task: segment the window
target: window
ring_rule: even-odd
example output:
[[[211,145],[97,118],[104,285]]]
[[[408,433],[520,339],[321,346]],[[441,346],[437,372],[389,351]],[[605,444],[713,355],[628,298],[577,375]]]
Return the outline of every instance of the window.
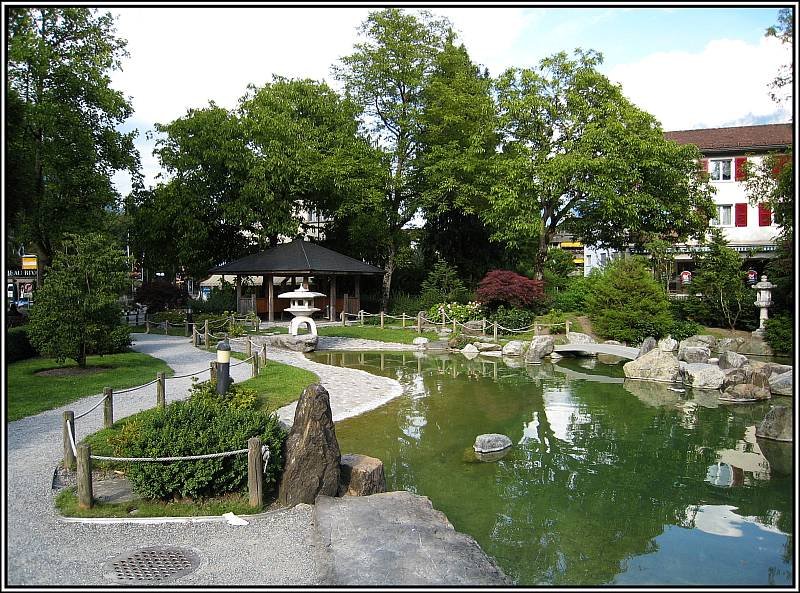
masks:
[[[732,178],[731,174],[732,172],[732,159],[712,159],[709,163],[710,167],[709,169],[710,179],[713,181],[730,181]]]
[[[591,254],[587,254],[585,259],[586,267],[591,267],[592,263],[592,256]]]
[[[714,226],[731,226],[732,222],[732,205],[717,205],[717,216],[709,222]]]

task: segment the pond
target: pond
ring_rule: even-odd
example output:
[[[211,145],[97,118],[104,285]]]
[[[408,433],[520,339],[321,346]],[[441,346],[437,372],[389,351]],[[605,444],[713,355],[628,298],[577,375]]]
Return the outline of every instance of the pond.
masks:
[[[793,577],[792,446],[755,440],[755,428],[772,404],[792,405],[788,397],[751,405],[723,405],[712,391],[676,392],[667,385],[623,379],[621,364],[609,365],[590,358],[564,358],[556,364],[528,365],[480,357],[471,361],[458,354],[320,352],[307,355],[317,362],[362,369],[396,379],[404,386],[404,395],[371,412],[336,423],[336,431],[342,452],[368,454],[384,461],[388,490],[406,490],[428,497],[458,530],[472,535],[518,585],[662,584],[667,585],[726,584],[749,585],[790,585]],[[471,450],[475,437],[483,433],[507,434],[515,444],[507,455],[496,462],[476,462]]]

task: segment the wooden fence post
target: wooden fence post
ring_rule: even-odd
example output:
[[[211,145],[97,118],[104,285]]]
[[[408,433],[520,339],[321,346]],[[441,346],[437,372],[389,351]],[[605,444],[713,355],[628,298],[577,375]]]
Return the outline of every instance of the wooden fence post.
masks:
[[[482,320],[482,335],[484,335],[485,337],[486,331],[487,320],[485,318],[483,319]]]
[[[197,335],[196,324],[192,323],[194,324],[191,324],[192,336],[192,345],[193,347],[197,347]]]
[[[453,334],[455,334],[457,330],[457,322],[455,316],[453,319]]]
[[[494,337],[494,341],[497,342],[498,340],[498,324],[496,321],[493,325],[493,329],[494,331],[493,333]]]
[[[342,321],[342,326],[346,326],[346,313],[347,312],[343,311],[340,313],[341,323]]]
[[[536,336],[540,335],[541,331],[541,325],[539,324],[535,324],[534,331],[534,335]]]
[[[147,320],[145,320],[145,333],[148,334],[150,333],[150,322]]]
[[[113,390],[109,387],[105,387],[103,391],[105,396],[104,407],[104,428],[110,427],[113,423]]]
[[[570,332],[571,323],[568,319],[565,323],[565,334]]]
[[[249,502],[251,507],[260,508],[263,504],[263,460],[261,450],[261,441],[259,437],[253,437],[248,440],[248,480]]]
[[[185,320],[185,337],[188,337],[189,335],[189,324],[188,320],[189,319]]]
[[[249,358],[252,354],[252,344],[249,338],[246,338],[246,357]]]
[[[422,314],[424,314],[420,311],[417,316],[417,329],[418,333],[422,334]]]
[[[262,360],[262,366],[266,366],[267,362],[267,346],[265,342],[262,346],[261,352]]]
[[[402,328],[405,329],[406,325],[406,315],[404,312],[401,314],[401,318]]]
[[[75,435],[75,430],[74,411],[65,411],[63,414],[63,443],[64,453],[63,464],[66,469],[71,469],[75,467],[76,459],[75,454],[73,451],[70,438],[74,441]]]
[[[252,375],[250,376],[254,377],[258,376],[258,365],[259,361],[257,355],[253,356],[252,357],[251,365]]]
[[[163,409],[165,406],[165,373],[161,371],[157,373],[157,407]]]
[[[216,361],[210,361],[210,381],[215,382],[217,378],[217,374]]]
[[[207,319],[205,320],[204,329],[204,341],[205,349],[208,350],[210,349],[209,328],[209,320]]]
[[[360,325],[363,326],[364,324],[364,312],[365,311],[361,310],[359,312],[360,321]]]
[[[86,444],[79,444],[77,447],[77,482],[78,504],[80,508],[88,509],[93,506],[92,477],[91,471],[91,447]]]
[[[442,309],[441,312],[441,318],[442,328],[443,330],[446,324],[446,321],[444,309]]]
[[[381,329],[384,329],[384,313],[382,310],[380,313],[380,325]]]

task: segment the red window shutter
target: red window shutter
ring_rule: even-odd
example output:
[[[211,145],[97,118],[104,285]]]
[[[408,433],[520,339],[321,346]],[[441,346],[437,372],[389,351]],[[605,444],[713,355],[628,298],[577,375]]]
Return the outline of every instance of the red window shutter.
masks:
[[[746,179],[745,165],[747,161],[747,157],[736,157],[734,161],[735,167],[735,181],[742,181]]]
[[[706,173],[708,172],[708,159],[700,159],[698,162],[698,168],[699,172]]]
[[[771,210],[763,204],[759,204],[758,208],[759,226],[770,226],[772,221],[771,218]]]
[[[747,204],[743,203],[735,204],[735,227],[747,227]]]

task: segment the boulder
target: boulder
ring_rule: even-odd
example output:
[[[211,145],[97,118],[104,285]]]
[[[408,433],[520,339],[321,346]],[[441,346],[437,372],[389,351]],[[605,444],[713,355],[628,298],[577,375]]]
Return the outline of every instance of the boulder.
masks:
[[[383,464],[380,459],[358,454],[345,454],[341,458],[338,496],[348,495],[353,496],[365,496],[387,491]]]
[[[723,370],[727,369],[740,368],[748,363],[748,358],[731,350],[727,350],[720,353],[718,362],[718,366]]]
[[[771,362],[766,363],[769,367],[771,371],[769,378],[771,379],[778,375],[784,374],[793,370],[793,366],[789,365],[782,364]]]
[[[791,441],[782,441],[759,437],[757,437],[757,443],[762,455],[769,461],[771,475],[780,475],[791,476],[793,473],[793,460],[794,456],[793,451],[794,448]],[[788,433],[791,434],[791,428]]]
[[[559,360],[564,357],[563,356],[557,352],[554,351],[549,354],[549,357],[551,361],[555,361]]]
[[[742,338],[723,338],[716,341],[716,351],[721,353],[726,351],[739,352],[742,347],[745,343],[745,340]]]
[[[711,350],[715,350],[717,341],[715,337],[711,335],[694,335],[679,342],[679,349],[683,347],[705,347]]]
[[[678,349],[678,359],[690,363],[707,363],[710,356],[710,350],[706,347],[699,347],[685,346]]]
[[[568,332],[566,335],[567,343],[572,344],[593,344],[597,342],[590,336],[586,334],[577,332]]]
[[[770,394],[768,390],[748,383],[745,383],[736,385],[725,390],[719,399],[724,401],[743,402],[750,402],[770,399]]]
[[[680,380],[680,365],[676,356],[670,352],[665,352],[657,348],[655,348],[635,360],[625,363],[623,366],[624,373],[626,378],[631,378],[667,382],[674,382]]]
[[[792,409],[785,406],[772,406],[761,423],[757,428],[756,433],[756,437],[781,441],[792,441],[793,428]]]
[[[722,385],[725,378],[725,374],[718,366],[705,363],[687,363],[684,372],[684,380],[685,384],[691,387],[703,389],[719,389]]]
[[[502,349],[502,356],[522,356],[524,352],[525,344],[523,341],[515,340],[510,340]]]
[[[417,345],[419,346],[427,344],[429,341],[429,339],[425,337],[417,337],[413,339],[412,343],[413,345]]]
[[[710,364],[714,364],[718,365],[719,361],[719,358],[717,357],[710,357],[707,362]]]
[[[326,389],[319,384],[312,384],[303,391],[297,404],[293,424],[285,443],[285,466],[279,488],[278,499],[282,505],[293,506],[299,503],[313,504],[318,495],[335,496],[339,489],[340,467],[340,452],[330,406],[330,398]]]
[[[639,358],[645,355],[657,347],[657,343],[654,337],[648,335],[643,341],[640,348],[637,358]]]
[[[477,355],[479,351],[479,349],[474,345],[472,344],[468,344],[462,348],[461,352],[466,355],[466,354]]]
[[[774,395],[791,396],[793,393],[793,370],[777,375],[770,376],[769,385],[770,392]]]
[[[476,453],[489,453],[503,450],[512,446],[512,441],[508,436],[494,433],[483,434],[476,437],[473,448]]]
[[[553,337],[548,335],[543,336],[535,336],[531,341],[525,355],[525,363],[539,364],[543,357],[553,352],[555,342]]]
[[[657,345],[662,351],[669,352],[673,352],[677,350],[678,346],[678,341],[674,339],[670,336],[668,336],[658,341]]]
[[[721,389],[726,390],[736,385],[750,383],[753,374],[752,369],[748,367],[742,368],[731,368],[723,370],[724,377]]]
[[[473,344],[479,352],[484,352],[494,350],[502,350],[502,347],[498,344],[494,343],[480,342],[474,342]]]
[[[278,335],[265,336],[265,342],[271,346],[305,353],[314,351],[318,343],[318,336],[308,334],[306,335],[294,336],[287,334],[276,334]]]

